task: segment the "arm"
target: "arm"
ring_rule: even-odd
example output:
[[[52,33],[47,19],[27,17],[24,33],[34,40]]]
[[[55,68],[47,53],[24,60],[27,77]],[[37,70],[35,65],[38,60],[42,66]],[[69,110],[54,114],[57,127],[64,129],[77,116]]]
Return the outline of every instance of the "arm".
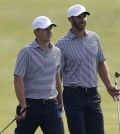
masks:
[[[62,87],[61,82],[60,75],[56,75],[56,86],[58,93],[57,99],[59,104],[59,105],[63,106],[63,102],[62,91]]]
[[[26,103],[24,91],[24,85],[23,78],[21,76],[15,75],[14,76],[14,82],[15,92],[18,100],[21,107],[21,109],[22,111],[25,107],[26,109],[27,104],[26,106]],[[18,117],[17,115],[16,118],[17,120],[21,120],[21,119],[25,118],[25,116],[26,112],[25,112],[20,116]]]
[[[105,61],[103,62],[99,62],[98,65],[98,72],[101,79],[106,87],[108,92],[113,98],[115,101],[115,97],[118,101],[119,100],[118,95],[119,97],[119,90],[114,87],[112,83],[110,78],[109,71],[108,67]]]

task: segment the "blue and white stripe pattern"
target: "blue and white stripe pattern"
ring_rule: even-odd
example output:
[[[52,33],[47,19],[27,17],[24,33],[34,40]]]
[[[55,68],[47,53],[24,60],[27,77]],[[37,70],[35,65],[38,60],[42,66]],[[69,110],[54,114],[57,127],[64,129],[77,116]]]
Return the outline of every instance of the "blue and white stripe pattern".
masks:
[[[24,78],[25,94],[26,98],[40,99],[44,98],[45,99],[49,99],[54,98],[56,97],[58,93],[56,89],[56,75],[60,74],[60,64],[61,54],[60,49],[50,44],[49,50],[46,52],[41,49],[35,40],[32,43],[26,46],[20,50],[16,63],[14,74],[17,75],[21,76]]]
[[[96,87],[98,84],[97,78],[97,74],[98,62],[106,61],[105,60],[100,44],[100,42],[98,36],[95,32],[87,31],[86,29],[86,34],[82,37],[78,37],[69,31],[68,34],[61,39],[55,45],[61,49],[62,58],[61,59],[61,70],[63,73],[63,85],[66,86],[73,84],[80,86],[87,87]]]

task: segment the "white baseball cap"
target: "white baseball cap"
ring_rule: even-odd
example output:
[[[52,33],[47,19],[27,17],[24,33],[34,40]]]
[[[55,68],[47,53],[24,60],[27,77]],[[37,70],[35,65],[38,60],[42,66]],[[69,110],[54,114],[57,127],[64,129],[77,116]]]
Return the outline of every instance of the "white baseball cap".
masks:
[[[52,23],[50,19],[48,17],[44,16],[37,16],[39,17],[35,18],[32,24],[32,29],[34,30],[38,28],[45,29],[51,25],[55,27],[58,26],[56,24]]]
[[[71,6],[67,11],[68,18],[69,17],[74,16],[78,16],[83,13],[87,13],[85,14],[89,15],[91,14],[87,11],[86,10],[84,6],[78,4]]]

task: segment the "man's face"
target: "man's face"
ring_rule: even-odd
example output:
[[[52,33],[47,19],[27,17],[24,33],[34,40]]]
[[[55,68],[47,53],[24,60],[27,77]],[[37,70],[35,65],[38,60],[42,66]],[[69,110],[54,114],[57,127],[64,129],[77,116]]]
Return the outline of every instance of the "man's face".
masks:
[[[85,29],[86,25],[86,19],[87,21],[86,14],[84,13],[80,14],[82,15],[77,16],[73,16],[71,19],[72,27],[78,30],[80,30],[80,31]]]
[[[45,42],[49,42],[51,40],[52,36],[52,26],[49,26],[49,27],[45,29],[41,29],[39,28],[36,32],[36,37],[41,40]]]

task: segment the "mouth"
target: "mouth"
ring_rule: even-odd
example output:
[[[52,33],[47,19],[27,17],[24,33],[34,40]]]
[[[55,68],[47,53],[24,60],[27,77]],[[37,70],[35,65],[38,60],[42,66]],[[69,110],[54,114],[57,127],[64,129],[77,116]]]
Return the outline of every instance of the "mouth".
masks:
[[[78,25],[84,27],[85,25],[86,24],[82,23]]]
[[[52,37],[52,35],[49,35],[46,37],[50,40]]]
[[[52,34],[50,34],[49,37],[52,38]]]

